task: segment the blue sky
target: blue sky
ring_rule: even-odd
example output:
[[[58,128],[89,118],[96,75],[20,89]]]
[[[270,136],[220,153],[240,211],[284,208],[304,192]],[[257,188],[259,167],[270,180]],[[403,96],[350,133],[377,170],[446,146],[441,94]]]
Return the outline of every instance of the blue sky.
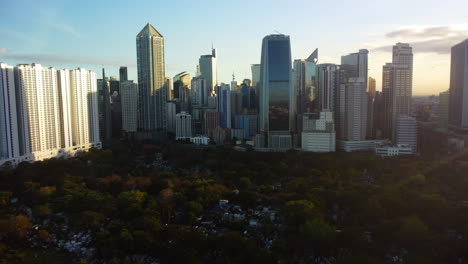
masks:
[[[78,0],[72,1],[0,0],[0,60],[12,65],[34,62],[57,68],[72,68],[81,67],[99,72],[103,65],[108,75],[118,76],[118,67],[122,65],[129,66],[129,78],[136,79],[136,59],[135,36],[147,22],[153,24],[165,37],[166,76],[171,77],[182,71],[194,73],[200,55],[209,54],[212,42],[218,51],[218,69],[220,81],[229,82],[234,71],[237,80],[250,78],[250,64],[259,63],[262,37],[278,31],[291,37],[293,59],[306,58],[315,48],[319,48],[319,62],[340,63],[340,56],[365,48],[369,49],[370,70],[369,75],[377,78],[377,86],[380,88],[382,65],[391,61],[391,46],[398,41],[411,43],[414,47],[415,58],[413,94],[434,94],[447,89],[449,84],[450,46],[468,37],[467,0],[447,0],[443,2],[430,0],[406,1],[395,0],[391,1],[365,0],[348,1],[264,0],[237,0],[159,1]]]

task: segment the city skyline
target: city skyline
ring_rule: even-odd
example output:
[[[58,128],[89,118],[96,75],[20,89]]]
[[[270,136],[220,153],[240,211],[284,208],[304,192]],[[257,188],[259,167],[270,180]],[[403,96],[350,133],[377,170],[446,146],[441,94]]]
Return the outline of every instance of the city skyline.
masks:
[[[398,42],[410,43],[414,51],[414,95],[425,95],[436,94],[449,88],[450,47],[468,37],[467,25],[463,25],[462,11],[468,4],[461,1],[449,1],[458,6],[454,11],[450,4],[440,6],[435,2],[407,3],[404,10],[396,4],[381,6],[368,1],[358,1],[352,4],[342,4],[333,9],[323,4],[295,1],[285,6],[275,0],[267,5],[259,3],[228,3],[220,5],[208,1],[197,4],[186,2],[177,4],[188,8],[180,14],[187,19],[177,20],[170,17],[175,6],[171,4],[142,2],[135,6],[105,1],[92,5],[88,2],[72,3],[50,1],[39,6],[35,2],[25,1],[20,3],[6,2],[7,13],[0,12],[7,22],[0,27],[0,33],[5,36],[5,41],[0,44],[0,60],[10,65],[34,62],[58,68],[71,68],[82,67],[97,72],[104,66],[109,76],[119,76],[119,66],[128,66],[129,79],[137,81],[136,66],[135,33],[148,22],[154,25],[165,37],[166,76],[171,78],[179,72],[188,71],[193,77],[200,55],[209,54],[212,44],[217,49],[219,81],[229,83],[234,72],[238,80],[251,77],[250,65],[260,63],[261,39],[277,30],[291,38],[292,59],[305,59],[315,48],[319,48],[319,63],[339,63],[340,57],[360,49],[369,49],[369,76],[376,78],[377,90],[381,90],[381,67],[391,59],[392,45]],[[353,10],[353,15],[367,15],[366,21],[373,18],[377,23],[351,22],[347,13],[337,16],[340,11]],[[285,19],[280,22],[272,19],[267,13],[283,11]],[[225,12],[240,16],[233,21],[220,19]],[[113,36],[109,41],[95,42],[99,34]],[[195,10],[203,10],[214,14],[207,19]],[[388,19],[397,11],[399,19]],[[311,10],[320,10],[319,14],[311,16]],[[299,25],[293,18],[304,17]],[[314,27],[311,35],[311,26],[318,23],[324,26]],[[415,13],[425,13],[424,17]]]

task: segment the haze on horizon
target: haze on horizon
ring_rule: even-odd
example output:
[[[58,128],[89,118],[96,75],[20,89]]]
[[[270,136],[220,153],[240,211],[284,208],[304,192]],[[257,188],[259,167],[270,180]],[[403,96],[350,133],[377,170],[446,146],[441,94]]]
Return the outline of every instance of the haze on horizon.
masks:
[[[432,95],[448,89],[450,68],[450,47],[468,37],[468,25],[466,19],[468,1],[448,0],[441,5],[439,1],[381,1],[359,0],[331,5],[325,2],[300,0],[284,1],[279,0],[265,1],[191,1],[185,0],[174,2],[142,0],[137,2],[131,1],[37,1],[27,0],[21,1],[3,0],[0,12],[3,22],[0,26],[0,61],[13,65],[34,62],[60,69],[81,67],[95,71],[100,75],[101,68],[105,67],[107,75],[118,76],[118,66],[129,66],[129,79],[136,79],[136,51],[135,36],[148,22],[155,26],[165,37],[165,52],[166,76],[171,77],[180,72],[187,71],[194,75],[199,56],[210,53],[212,44],[217,49],[219,81],[231,82],[233,72],[238,80],[251,77],[250,64],[260,63],[261,42],[263,37],[278,31],[291,37],[293,59],[305,59],[315,48],[319,48],[319,63],[339,63],[341,56],[358,51],[363,48],[369,49],[369,76],[377,78],[377,90],[381,88],[382,66],[387,62],[391,62],[391,46],[398,42],[410,43],[414,53],[414,74],[413,95]]]

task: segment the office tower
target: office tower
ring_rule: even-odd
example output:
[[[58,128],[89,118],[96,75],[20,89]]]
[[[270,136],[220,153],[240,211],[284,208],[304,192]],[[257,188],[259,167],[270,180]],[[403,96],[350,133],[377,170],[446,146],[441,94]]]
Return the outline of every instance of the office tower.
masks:
[[[249,87],[253,86],[252,85],[252,80],[250,79],[244,79],[242,83],[243,84],[247,85]]]
[[[121,66],[119,69],[119,81],[121,82],[128,81],[128,76],[127,67],[125,66]]]
[[[250,115],[246,114],[248,115],[235,115],[233,118],[232,128],[236,129],[240,129],[243,130],[244,136],[243,134],[243,138],[252,138],[258,132],[257,129],[257,125],[258,121],[257,120],[258,116],[256,115]]]
[[[239,91],[238,87],[239,87],[237,83],[238,82],[234,80],[234,74],[233,76],[233,80],[231,82],[231,91]]]
[[[208,88],[206,84],[205,79],[197,77],[193,77],[191,82],[192,88],[192,104],[195,106],[207,106],[208,104],[208,97],[209,93]]]
[[[232,89],[231,88],[230,94],[231,104],[230,102],[231,107],[231,111],[232,115],[241,114],[242,114],[242,104],[243,96],[241,92],[242,91],[232,91]]]
[[[102,72],[102,79],[98,79],[97,82],[98,97],[99,119],[100,137],[101,141],[109,140],[112,136],[112,121],[111,117],[110,94],[110,84],[109,80],[105,76],[105,71],[103,67]]]
[[[176,139],[184,139],[191,138],[192,136],[192,126],[191,115],[185,112],[182,112],[176,115]]]
[[[217,64],[216,50],[212,48],[212,54],[210,55],[204,55],[200,56],[199,63],[200,77],[204,79],[205,79],[207,87],[210,94],[214,93],[215,92],[215,88],[218,83],[218,79]]]
[[[167,98],[165,86],[165,73],[164,50],[164,38],[149,22],[139,33],[136,37],[137,53],[137,64],[139,96],[139,103],[138,101],[139,110],[138,127],[139,131],[146,131],[148,132],[166,129],[166,102]]]
[[[222,85],[216,87],[217,101],[217,108],[216,108],[219,113],[220,117],[220,126],[223,128],[231,128],[231,97],[230,86],[227,84],[220,84]]]
[[[382,91],[384,98],[385,110],[386,114],[384,119],[385,125],[382,137],[394,140],[395,134],[395,124],[396,120],[399,115],[410,115],[411,111],[411,96],[412,98],[411,83],[412,77],[411,68],[407,65],[387,63],[383,68]]]
[[[171,78],[167,77],[165,79],[165,85],[164,87],[165,91],[167,98],[166,96],[166,101],[172,101],[173,99],[173,83]]]
[[[367,105],[367,127],[366,138],[369,139],[373,139],[373,135],[374,117],[373,119],[374,111],[374,99],[371,93],[367,92],[366,91]]]
[[[252,83],[252,87],[256,89],[258,91],[260,84],[261,64],[253,64],[251,65]]]
[[[181,87],[185,87],[183,86],[190,88],[191,86],[191,78],[189,73],[185,71],[178,74],[173,77],[173,92],[174,98],[180,98],[180,91]]]
[[[110,93],[111,97],[114,93],[118,93],[117,94],[121,91],[119,91],[120,87],[120,81],[114,76],[110,76],[109,83],[110,91]]]
[[[367,133],[367,113],[368,99],[366,91],[366,87],[367,79],[362,77],[352,77],[348,79],[347,83],[340,85],[340,94],[345,96],[340,96],[340,111],[337,112],[342,116],[338,119],[340,123],[338,128],[339,132],[339,138],[349,141],[351,140],[356,141],[365,140]]]
[[[451,61],[449,99],[449,119],[448,123],[450,128],[464,132],[468,131],[468,39],[456,45],[451,48]]]
[[[416,152],[417,142],[417,123],[416,118],[405,115],[399,115],[396,120],[396,132],[395,145],[406,145],[410,146],[413,150],[413,152]]]
[[[170,101],[166,103],[167,111],[167,128],[168,132],[176,133],[176,123],[175,125],[176,119],[176,103],[172,101]]]
[[[247,84],[242,82],[240,91],[242,95],[242,108],[245,109],[250,109],[250,96],[251,98],[250,91],[250,86]]]
[[[261,64],[253,64],[251,65],[252,83],[252,88],[255,94],[252,102],[253,102],[252,106],[256,109],[258,110],[259,102],[259,91],[261,87],[260,80],[261,75],[260,77],[261,69]]]
[[[358,53],[352,53],[348,55],[341,57],[341,69],[343,69],[345,74],[344,78],[345,82],[350,78],[364,78],[366,86],[366,90],[367,92],[368,69],[368,50],[364,49],[360,49]]]
[[[412,75],[413,65],[413,57],[412,48],[409,44],[405,43],[397,43],[397,44],[393,46],[392,59],[392,63],[394,64],[407,65],[410,69]]]
[[[137,107],[138,99],[138,89],[137,84],[132,81],[121,81],[120,85],[121,97],[122,121],[122,130],[128,133],[132,133],[137,131],[137,115],[138,105]]]
[[[334,112],[335,110],[337,98],[336,94],[339,88],[340,82],[340,66],[333,64],[318,64],[317,67],[317,77],[318,97],[317,99],[318,107],[317,107],[320,111],[329,112],[329,111]]]
[[[40,159],[49,153],[58,150],[61,146],[59,102],[57,78],[57,73],[55,69],[51,68],[45,68],[38,64],[20,65],[15,68],[16,74],[17,95],[20,144],[20,154],[25,155],[31,153],[36,157]]]
[[[206,135],[210,136],[212,135],[212,131],[217,127],[219,127],[219,122],[220,118],[219,117],[219,112],[218,112],[214,110],[209,110],[204,112],[203,125],[204,125],[203,129],[203,133]]]
[[[385,126],[385,121],[386,111],[385,107],[384,98],[382,92],[377,91],[375,95],[375,97],[373,107],[373,116],[372,137],[376,139],[382,139],[383,137],[383,133]]]
[[[444,131],[446,131],[448,128],[449,109],[449,105],[450,95],[449,91],[444,91],[446,92],[442,92],[439,94],[439,98],[438,119],[438,128]]]
[[[372,98],[375,98],[376,90],[376,80],[374,78],[370,77],[368,79],[368,87],[367,92],[371,94]]]
[[[14,68],[3,63],[0,63],[0,160],[12,159],[17,157],[20,155],[19,140],[18,121],[16,102]]]
[[[293,107],[290,102],[290,93],[292,88],[291,57],[290,39],[289,36],[277,34],[279,35],[271,35],[264,37],[262,45],[260,82],[261,86],[259,93],[260,100],[259,115],[259,128],[261,132],[279,131],[284,132],[289,136],[290,124],[290,114]]]
[[[293,66],[293,87],[294,85],[293,93],[294,91],[293,99],[295,100],[296,110],[295,108],[296,114],[302,114],[309,111],[314,111],[315,105],[315,100],[317,95],[316,78],[317,71],[316,64],[317,58],[313,56],[315,55],[317,50],[306,59],[295,60]]]
[[[301,147],[303,151],[320,152],[334,152],[336,149],[336,134],[334,126],[333,116],[333,112],[313,112],[309,113],[305,113],[302,115],[303,129],[301,137]]]

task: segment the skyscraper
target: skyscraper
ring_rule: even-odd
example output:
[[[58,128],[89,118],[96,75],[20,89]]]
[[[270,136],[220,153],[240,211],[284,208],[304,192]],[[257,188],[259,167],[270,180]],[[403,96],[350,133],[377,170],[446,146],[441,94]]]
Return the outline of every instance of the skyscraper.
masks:
[[[56,69],[43,67],[39,64],[33,64],[31,65],[21,65],[15,68],[16,76],[18,110],[20,145],[20,154],[25,155],[31,153],[40,159],[59,149],[61,145],[59,103],[57,77]]]
[[[335,64],[317,64],[317,78],[318,96],[317,101],[319,110],[325,112],[335,112],[338,98],[337,92],[340,84],[340,67]]]
[[[384,138],[388,138],[394,140],[396,131],[395,130],[396,119],[400,115],[405,115],[409,116],[411,112],[411,96],[412,98],[411,83],[412,77],[411,69],[408,65],[387,63],[383,68],[382,87],[382,92],[384,97],[385,111],[385,121],[383,134]]]
[[[190,87],[191,85],[191,78],[189,73],[185,71],[178,74],[173,77],[173,92],[174,98],[180,98],[180,93],[181,95],[180,89],[185,86],[186,87]]]
[[[217,64],[216,50],[212,48],[212,54],[210,55],[204,55],[200,56],[199,63],[200,77],[204,79],[205,79],[208,90],[210,94],[214,94],[215,92],[215,88],[218,83],[218,79]]]
[[[438,119],[438,129],[440,129],[444,131],[446,131],[448,127],[449,107],[450,94],[449,91],[444,91],[446,92],[442,92],[439,94],[439,98]]]
[[[343,118],[339,119],[340,123],[340,133],[339,138],[350,141],[361,141],[366,139],[367,131],[367,122],[368,118],[367,113],[367,108],[368,104],[366,90],[367,79],[363,77],[350,77],[346,84],[341,84],[340,89],[340,93],[345,95],[340,100],[340,105],[344,106],[344,111],[339,111]]]
[[[137,112],[138,106],[137,108],[138,98],[138,89],[137,84],[132,81],[124,81],[120,83],[122,116],[122,130],[128,133],[132,133],[137,131]]]
[[[374,78],[370,77],[369,76],[368,83],[368,87],[367,92],[371,94],[373,99],[374,97],[375,99],[376,89],[376,80]]]
[[[358,53],[352,53],[348,55],[341,57],[341,67],[344,71],[345,75],[344,78],[345,82],[350,78],[364,78],[366,85],[366,92],[367,90],[368,68],[368,55],[369,51],[365,49],[360,49]]]
[[[413,151],[413,153],[416,152],[417,142],[417,123],[416,118],[405,115],[399,115],[396,120],[395,137],[395,144],[400,145],[407,145],[411,147]]]
[[[139,110],[138,127],[140,131],[147,131],[166,130],[166,102],[167,98],[165,86],[165,73],[164,50],[164,38],[149,22],[139,33],[136,37],[137,53],[137,58],[139,97]]]
[[[109,80],[105,76],[105,71],[103,67],[102,72],[102,79],[98,79],[97,82],[98,99],[99,119],[100,137],[101,141],[109,140],[112,136],[112,120],[111,116],[110,95],[110,84]]]
[[[5,159],[12,159],[19,156],[19,135],[17,119],[15,84],[14,73],[14,68],[0,62],[0,160]]]
[[[192,104],[195,106],[204,106],[208,105],[208,98],[209,92],[205,79],[198,77],[194,77],[191,82],[192,88]]]
[[[451,60],[449,100],[449,127],[460,131],[467,132],[468,130],[468,39],[456,45],[451,48]]]
[[[298,120],[297,124],[303,121],[297,116],[306,112],[315,111],[315,101],[317,93],[316,80],[316,75],[317,71],[316,64],[317,57],[316,59],[317,49],[309,57],[308,59],[295,60],[293,64],[293,95],[294,105],[297,107],[293,110],[295,111],[294,117]]]
[[[277,34],[264,37],[262,45],[261,64],[261,88],[259,94],[260,98],[259,119],[260,124],[259,128],[261,132],[280,131],[289,134],[290,126],[290,115],[292,107],[290,98],[290,94],[292,89],[291,54],[290,40],[289,36]]]
[[[176,139],[184,139],[191,138],[192,136],[192,126],[191,115],[185,112],[182,112],[176,115]]]
[[[223,128],[231,128],[231,95],[230,86],[227,84],[221,84],[219,87],[218,85],[216,89],[217,99],[217,110],[220,114],[220,126]]]
[[[128,79],[127,67],[125,66],[121,66],[119,70],[119,78],[120,76],[119,80],[120,82],[127,81]]]

